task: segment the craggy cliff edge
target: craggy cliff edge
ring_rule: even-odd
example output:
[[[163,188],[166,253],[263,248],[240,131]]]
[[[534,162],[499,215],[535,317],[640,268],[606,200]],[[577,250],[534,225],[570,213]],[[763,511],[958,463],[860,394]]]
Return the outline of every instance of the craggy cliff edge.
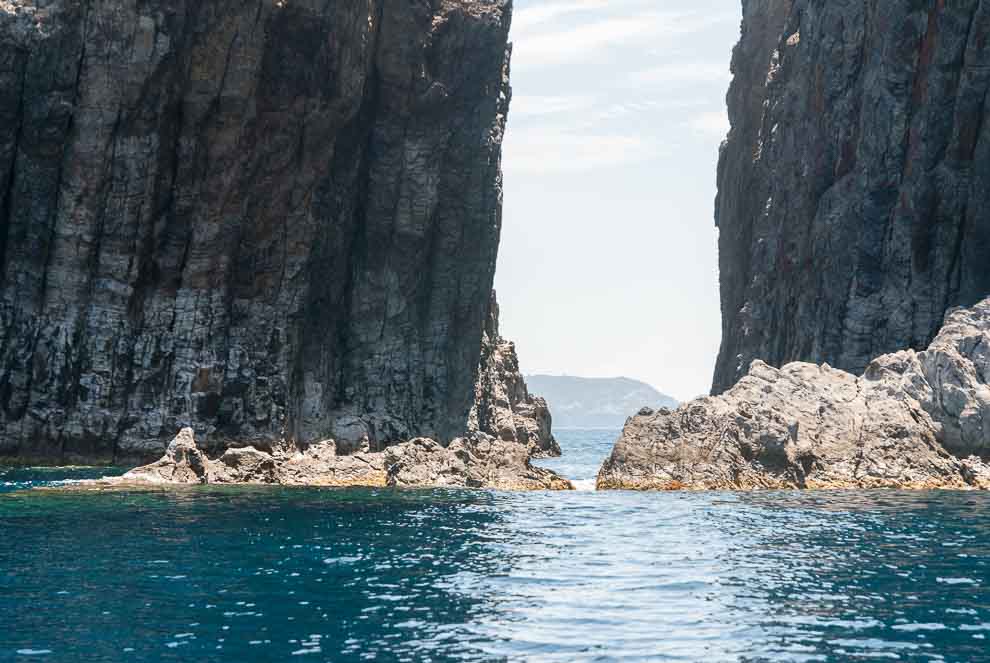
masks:
[[[630,419],[598,478],[599,489],[669,490],[831,488],[990,489],[990,302],[990,298],[969,309],[953,310],[930,347],[922,352],[907,350],[875,358],[861,377],[824,365],[793,363],[778,370],[756,360],[748,375],[721,396],[700,399],[673,410],[645,411]]]
[[[361,1],[163,0],[0,0],[0,457],[25,461],[133,463],[159,457],[180,427],[191,426],[204,450],[219,456],[227,447],[301,448],[332,437],[343,451],[384,446],[422,436],[448,442],[469,430],[501,225],[501,144],[510,94],[508,82],[510,0]]]
[[[720,159],[716,218],[719,229],[723,340],[714,381],[714,394],[730,388],[757,358],[778,367],[789,361],[823,362],[858,373],[876,356],[906,348],[924,349],[935,336],[948,307],[972,305],[990,293],[990,111],[990,4],[976,0],[856,0],[848,3],[819,0],[744,0],[742,36],[733,56],[734,79],[727,98],[732,129]]]
[[[561,449],[552,433],[552,418],[545,399],[530,394],[520,369],[514,343],[501,337],[499,330],[499,308],[493,291],[489,316],[484,331],[481,362],[476,390],[476,403],[471,413],[469,424],[471,430],[487,432],[505,441],[516,441],[530,448],[533,458],[561,456]]]

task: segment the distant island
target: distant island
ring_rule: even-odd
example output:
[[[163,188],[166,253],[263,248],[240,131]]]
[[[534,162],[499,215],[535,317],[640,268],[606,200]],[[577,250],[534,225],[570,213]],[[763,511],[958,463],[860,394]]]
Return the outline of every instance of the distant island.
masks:
[[[679,404],[675,399],[662,393],[647,383],[625,377],[611,378],[586,378],[569,376],[529,375],[524,378],[531,392],[547,399],[553,418],[554,426],[558,428],[603,428],[618,429],[623,427],[627,419],[646,406],[654,408],[663,407],[674,408]]]

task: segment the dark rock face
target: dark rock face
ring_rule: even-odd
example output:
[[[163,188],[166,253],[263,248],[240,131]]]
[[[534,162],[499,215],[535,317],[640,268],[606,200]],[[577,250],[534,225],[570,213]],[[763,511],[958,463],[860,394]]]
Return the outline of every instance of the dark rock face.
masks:
[[[488,311],[501,221],[500,147],[510,94],[508,83],[509,0],[287,2],[215,0],[2,0],[0,12],[0,456],[61,462],[131,462],[160,456],[177,429],[191,425],[207,452],[251,444],[263,449],[334,438],[343,446],[367,438],[376,446],[423,435],[447,441],[465,431],[473,400],[483,328]]]
[[[793,360],[824,362],[858,373],[876,356],[904,348],[923,349],[935,336],[948,307],[974,304],[990,292],[990,126],[987,94],[990,87],[990,4],[976,0],[854,0],[745,0],[742,36],[733,58],[734,79],[728,97],[732,130],[721,157],[716,217],[720,230],[723,342],[714,380],[715,394],[730,388],[757,358],[777,366]]]
[[[485,432],[507,442],[518,442],[529,448],[533,457],[556,457],[561,455],[561,449],[552,433],[552,417],[545,399],[530,394],[520,368],[514,344],[501,337],[499,330],[499,308],[493,291],[488,320],[485,327],[482,344],[482,356],[476,388],[476,404],[471,413],[470,428],[475,431]]]
[[[990,298],[969,309],[956,309],[949,314],[939,335],[925,351],[906,350],[876,358],[861,377],[824,365],[793,363],[779,369],[754,361],[748,374],[722,395],[696,400],[676,410],[644,411],[630,420],[598,477],[599,489],[678,490],[734,490],[812,488],[990,489],[990,302]]]

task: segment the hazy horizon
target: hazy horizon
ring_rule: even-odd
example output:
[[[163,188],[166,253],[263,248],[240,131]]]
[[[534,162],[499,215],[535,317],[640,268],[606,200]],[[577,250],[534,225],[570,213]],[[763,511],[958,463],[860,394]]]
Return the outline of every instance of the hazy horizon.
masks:
[[[517,343],[523,371],[528,374],[564,374],[579,377],[626,377],[641,380],[682,401],[708,392],[720,339],[716,238],[713,216],[718,148],[728,128],[725,109],[731,51],[738,38],[741,9],[733,2],[672,0],[660,8],[645,0],[517,0],[513,26],[512,103],[504,151],[505,215],[496,284],[501,304],[503,334]]]

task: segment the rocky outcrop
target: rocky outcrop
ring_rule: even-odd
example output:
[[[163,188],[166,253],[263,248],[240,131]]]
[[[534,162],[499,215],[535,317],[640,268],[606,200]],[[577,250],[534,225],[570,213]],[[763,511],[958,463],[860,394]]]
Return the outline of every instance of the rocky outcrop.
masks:
[[[792,363],[779,370],[755,361],[746,377],[722,395],[696,400],[676,410],[644,411],[630,420],[598,478],[599,489],[677,490],[682,489],[871,488],[990,488],[990,302],[990,298],[969,309],[952,310],[934,342],[923,352],[907,350],[875,358],[861,377],[824,365]]]
[[[499,331],[499,308],[493,291],[488,319],[485,328],[482,343],[482,356],[476,388],[476,401],[470,416],[470,429],[488,433],[508,442],[518,442],[529,448],[533,457],[553,457],[561,455],[561,448],[552,434],[552,418],[546,400],[530,394],[520,368],[514,344],[502,338]]]
[[[3,0],[0,8],[0,457],[48,462],[127,463],[158,457],[175,431],[189,425],[210,454],[249,444],[265,450],[335,438],[344,450],[368,440],[374,448],[422,435],[448,441],[467,429],[493,277],[501,220],[500,148],[509,100],[507,40],[511,0],[360,1],[192,0]]]
[[[727,98],[732,128],[720,159],[716,216],[719,232],[723,341],[714,381],[715,394],[730,388],[757,358],[779,367],[789,361],[813,361],[860,373],[874,357],[905,348],[923,349],[935,337],[947,308],[974,304],[990,292],[990,105],[990,5],[980,1],[907,0],[744,0],[742,35],[733,57],[734,80]]]
[[[72,490],[146,488],[152,486],[170,486],[220,484],[338,487],[460,488],[477,488],[520,491],[574,489],[569,482],[550,471],[532,466],[527,445],[514,441],[503,441],[481,433],[453,440],[447,447],[429,439],[421,438],[388,447],[384,452],[360,451],[345,455],[338,454],[334,441],[322,441],[301,452],[277,451],[270,453],[252,448],[231,448],[214,461],[197,447],[192,429],[186,428],[168,446],[165,456],[155,463],[132,470],[121,477],[74,485]]]
[[[573,490],[572,484],[549,470],[536,467],[529,462],[531,451],[526,444],[498,439],[482,433],[459,439],[445,447],[429,439],[418,439],[406,444],[390,447],[385,454],[389,485],[404,487],[432,487],[487,488],[518,491],[539,490]]]

